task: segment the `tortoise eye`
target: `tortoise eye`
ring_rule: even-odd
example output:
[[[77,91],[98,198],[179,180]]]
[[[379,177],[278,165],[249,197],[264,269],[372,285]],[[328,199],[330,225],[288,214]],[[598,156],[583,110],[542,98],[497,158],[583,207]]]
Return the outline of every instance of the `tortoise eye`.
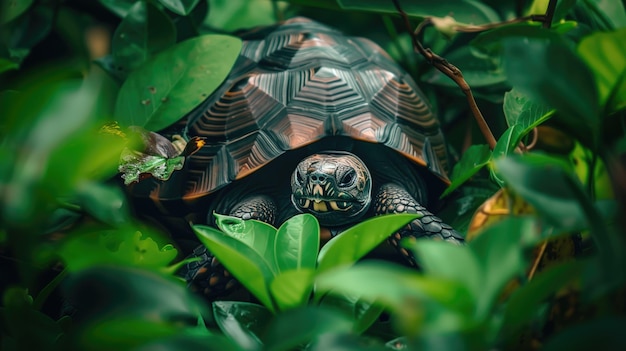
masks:
[[[356,173],[353,169],[342,176],[338,185],[342,187],[346,187],[352,185],[354,182],[356,178]]]

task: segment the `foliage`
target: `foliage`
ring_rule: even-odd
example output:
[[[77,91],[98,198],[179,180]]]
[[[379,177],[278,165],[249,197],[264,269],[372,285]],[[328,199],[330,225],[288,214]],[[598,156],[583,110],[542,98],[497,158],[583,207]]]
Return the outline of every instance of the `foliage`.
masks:
[[[393,1],[293,0],[286,2],[266,0],[103,0],[87,2],[52,0],[0,0],[0,246],[2,302],[0,309],[0,349],[97,349],[333,350],[432,349],[558,349],[623,348],[625,255],[626,160],[626,12],[623,0],[510,2],[490,0],[398,1],[413,27],[410,34]],[[312,216],[298,215],[276,228],[263,223],[218,216],[219,229],[194,224],[193,231],[260,302],[216,301],[210,305],[189,292],[174,272],[186,262],[182,242],[148,223],[126,197],[117,172],[121,151],[139,144],[126,127],[137,124],[153,132],[174,124],[216,89],[234,64],[241,46],[236,31],[302,14],[379,43],[421,86],[441,120],[456,161],[440,216],[459,231],[466,232],[476,208],[502,187],[533,209],[523,216],[514,208],[498,209],[509,217],[483,228],[466,246],[423,240],[402,243],[416,257],[420,271],[383,261],[356,262],[414,216],[384,216],[357,224],[319,248],[320,227]],[[497,139],[493,149],[484,144],[465,96],[452,79],[413,51],[411,32],[427,18],[433,23],[417,36],[422,44],[460,69]],[[574,238],[576,258],[548,243]],[[122,129],[106,129],[116,121]]]

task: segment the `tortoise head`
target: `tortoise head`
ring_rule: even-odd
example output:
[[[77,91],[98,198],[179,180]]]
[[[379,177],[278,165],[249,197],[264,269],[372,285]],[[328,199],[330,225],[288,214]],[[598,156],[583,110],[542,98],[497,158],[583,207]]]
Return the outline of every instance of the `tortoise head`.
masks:
[[[334,151],[311,155],[305,158],[297,166],[291,178],[292,192],[291,198],[294,205],[300,212],[308,212],[316,216],[321,225],[330,226],[342,225],[355,221],[365,214],[371,202],[371,192],[372,182],[370,173],[363,161],[351,153]]]

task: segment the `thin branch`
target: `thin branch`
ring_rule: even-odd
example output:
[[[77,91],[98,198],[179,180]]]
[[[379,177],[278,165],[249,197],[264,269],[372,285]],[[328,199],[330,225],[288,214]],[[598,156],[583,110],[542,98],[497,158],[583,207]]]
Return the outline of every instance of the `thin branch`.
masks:
[[[474,98],[470,87],[464,78],[462,73],[458,68],[427,48],[424,48],[421,42],[418,38],[426,27],[433,24],[432,17],[425,17],[413,32],[408,14],[403,10],[398,0],[392,0],[393,4],[400,15],[408,32],[412,33],[411,37],[414,50],[423,56],[428,62],[455,82],[466,96],[471,111],[483,135],[491,149],[493,150],[496,144],[496,140],[478,106]],[[509,24],[531,21],[542,22],[544,28],[550,28],[556,9],[557,0],[550,0],[545,14],[541,15],[530,15],[506,21],[481,25],[464,25],[460,24],[452,28],[459,32],[479,32]],[[522,145],[516,149],[521,150],[525,149]]]
[[[433,52],[429,49],[425,48],[417,38],[426,26],[432,24],[431,19],[427,17],[421,22],[411,36],[414,49],[436,68],[454,81],[461,89],[466,96],[470,109],[475,118],[482,133],[492,150],[496,144],[496,140],[478,107],[468,83],[465,80],[460,70],[455,66],[448,62],[443,58]],[[398,0],[393,0],[393,3],[403,19],[406,28],[411,34],[412,28],[408,16],[401,7]]]
[[[551,26],[555,12],[557,3],[557,0],[550,0],[548,4],[547,8],[543,22],[543,27],[546,28],[551,28]]]
[[[534,260],[530,270],[527,276],[528,281],[530,281],[534,276],[542,259],[543,258],[548,244],[548,240],[544,240],[539,248],[539,252],[538,253]]]

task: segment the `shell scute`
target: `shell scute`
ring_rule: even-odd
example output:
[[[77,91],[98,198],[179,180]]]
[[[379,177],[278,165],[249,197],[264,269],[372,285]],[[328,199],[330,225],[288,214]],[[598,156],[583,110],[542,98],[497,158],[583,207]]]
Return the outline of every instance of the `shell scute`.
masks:
[[[254,172],[289,151],[299,149],[328,137],[339,135],[358,140],[381,144],[396,151],[432,172],[443,182],[447,182],[448,163],[445,142],[437,120],[416,83],[379,47],[368,39],[344,36],[339,32],[319,23],[297,17],[277,26],[257,29],[243,36],[244,42],[239,60],[221,87],[187,118],[187,136],[206,136],[208,145],[188,159],[182,173],[159,186],[160,199],[175,198],[193,199],[206,195]]]

